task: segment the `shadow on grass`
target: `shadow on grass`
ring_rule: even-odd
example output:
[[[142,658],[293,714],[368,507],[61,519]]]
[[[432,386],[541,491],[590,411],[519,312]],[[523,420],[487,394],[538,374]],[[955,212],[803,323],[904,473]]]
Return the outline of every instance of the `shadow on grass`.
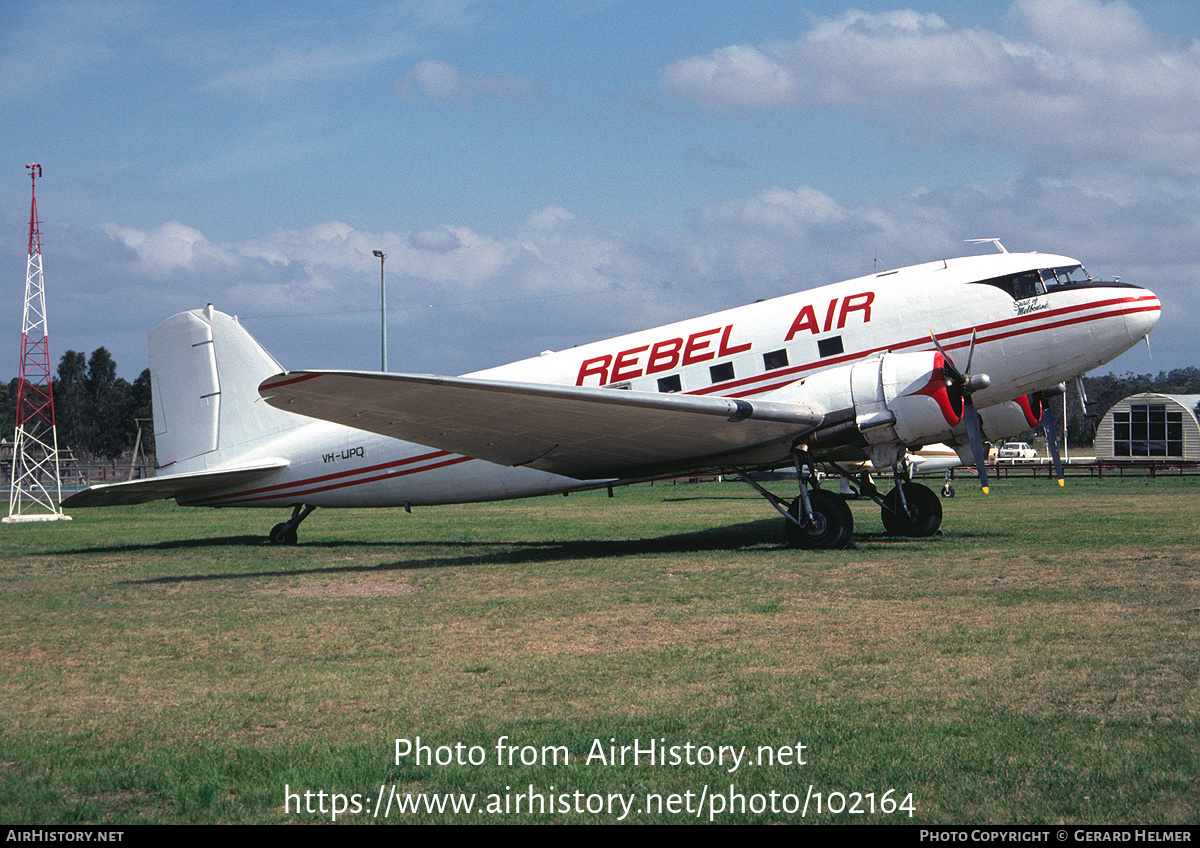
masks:
[[[716,528],[649,538],[613,540],[527,540],[498,542],[454,541],[376,542],[320,541],[299,545],[299,550],[376,546],[442,549],[448,556],[432,556],[396,562],[354,565],[284,568],[248,572],[178,575],[123,581],[117,585],[137,585],[324,574],[379,573],[389,571],[411,571],[435,568],[494,565],[520,565],[550,562],[577,561],[679,553],[717,553],[754,548],[783,549],[777,521],[767,519]],[[143,546],[93,547],[85,552],[164,550],[235,543],[247,537],[226,537],[188,542],[170,542]],[[476,549],[477,553],[459,554],[462,549]],[[837,552],[802,552],[833,555]]]

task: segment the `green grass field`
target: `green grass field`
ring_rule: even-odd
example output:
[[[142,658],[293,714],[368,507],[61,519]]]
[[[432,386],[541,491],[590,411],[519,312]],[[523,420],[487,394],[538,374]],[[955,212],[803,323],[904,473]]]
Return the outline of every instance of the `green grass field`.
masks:
[[[301,528],[299,546],[281,549],[260,542],[286,511],[191,510],[165,505],[74,512],[72,522],[0,528],[0,820],[10,823],[145,822],[255,823],[332,821],[384,821],[381,797],[390,822],[785,822],[1010,823],[1195,823],[1200,821],[1200,478],[1071,481],[1064,491],[1044,480],[999,481],[987,497],[963,482],[945,508],[944,536],[916,541],[885,538],[875,505],[855,502],[858,550],[806,553],[783,548],[781,518],[742,484],[657,485],[510,503],[383,511],[317,511]],[[682,762],[619,762],[619,748],[653,741]],[[399,812],[400,803],[441,803],[451,796],[472,811]],[[428,753],[421,761],[407,749],[419,736]]]

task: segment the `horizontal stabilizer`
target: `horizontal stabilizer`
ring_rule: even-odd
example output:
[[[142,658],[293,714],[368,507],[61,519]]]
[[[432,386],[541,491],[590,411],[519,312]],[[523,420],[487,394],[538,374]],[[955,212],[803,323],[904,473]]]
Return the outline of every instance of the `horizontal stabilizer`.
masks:
[[[287,460],[280,459],[254,465],[207,471],[158,476],[151,478],[107,484],[94,485],[75,493],[62,501],[62,507],[91,507],[138,504],[163,499],[188,500],[208,492],[213,492],[250,482],[288,465]]]
[[[687,472],[765,448],[772,458],[785,459],[791,440],[816,428],[825,413],[813,405],[583,387],[402,374],[304,371],[278,375],[263,382],[258,390],[270,405],[284,410],[508,466],[523,466],[581,479],[597,479]]]

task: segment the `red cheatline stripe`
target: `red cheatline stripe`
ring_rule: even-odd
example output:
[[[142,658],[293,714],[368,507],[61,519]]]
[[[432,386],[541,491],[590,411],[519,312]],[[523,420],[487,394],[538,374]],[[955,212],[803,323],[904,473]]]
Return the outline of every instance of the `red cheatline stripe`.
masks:
[[[1018,329],[977,339],[977,344],[982,344],[1006,338],[1040,332],[1045,330],[1107,318],[1144,312],[1161,311],[1159,304],[1137,308],[1084,316],[1037,326]],[[825,360],[807,364],[791,371],[820,370],[825,367],[855,360],[880,352],[921,344],[920,340],[899,345],[880,348],[848,355],[832,360]],[[728,395],[730,397],[742,397],[759,394],[789,385],[796,380],[792,379],[766,386],[757,387]],[[963,349],[969,347],[969,339],[956,343],[942,345],[946,350]],[[704,394],[708,390],[701,390],[695,394]],[[955,335],[962,332],[946,334]]]
[[[1158,311],[1162,308],[1154,297],[1123,298],[1029,314],[982,325],[976,328],[977,344],[1083,322],[1143,312]],[[740,397],[767,392],[789,385],[805,373],[855,361],[873,354],[932,344],[927,335],[902,342],[832,357],[731,382],[723,383],[689,392],[696,395],[720,394],[729,397]],[[992,330],[1070,313],[1125,304],[1134,304],[1147,300],[1156,301],[1150,305],[1082,316],[1072,320],[1046,323],[984,338],[982,334]],[[971,327],[938,334],[945,350],[969,348]],[[751,387],[737,393],[728,390],[743,387]],[[753,386],[767,380],[773,381],[769,385]],[[962,337],[962,341],[946,342],[957,337]]]
[[[380,464],[309,478],[302,480],[251,489],[226,495],[200,498],[188,502],[192,504],[202,504],[212,501],[225,501],[231,498],[238,498],[312,485],[318,483],[366,474],[451,455],[448,451],[439,450],[433,452]],[[403,473],[415,473],[426,468],[422,468]],[[354,484],[362,481],[353,481],[347,485]],[[385,476],[400,476],[393,473]],[[281,497],[290,495],[285,492]]]
[[[470,461],[473,457],[459,456],[441,462],[398,472],[391,472],[368,478],[344,481],[335,484],[306,489],[259,496],[235,495],[203,499],[209,505],[232,505],[263,500],[295,499],[299,500],[308,495],[380,481],[450,466]],[[199,505],[201,501],[186,501],[183,505]],[[292,486],[304,485],[302,482]]]

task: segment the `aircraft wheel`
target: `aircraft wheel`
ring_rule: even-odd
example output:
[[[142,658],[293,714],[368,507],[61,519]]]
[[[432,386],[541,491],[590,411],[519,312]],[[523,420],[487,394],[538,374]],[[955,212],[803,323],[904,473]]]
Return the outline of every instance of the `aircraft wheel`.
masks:
[[[793,547],[808,549],[840,549],[848,546],[853,530],[853,515],[843,499],[834,493],[823,490],[809,492],[814,521],[812,526],[801,527],[789,520],[785,520],[785,528],[789,544]],[[788,512],[795,517],[800,517],[800,499],[796,498]]]
[[[295,528],[289,528],[286,522],[275,525],[271,530],[268,538],[271,544],[284,545],[296,545],[298,538],[298,534]]]
[[[955,495],[955,489],[951,483],[947,482],[942,489],[942,498],[953,498]]]
[[[931,536],[939,529],[942,518],[942,508],[939,500],[932,490],[920,484],[908,483],[904,485],[905,500],[912,514],[906,515],[901,510],[898,491],[894,489],[885,496],[881,511],[883,524],[890,535],[913,537]]]

